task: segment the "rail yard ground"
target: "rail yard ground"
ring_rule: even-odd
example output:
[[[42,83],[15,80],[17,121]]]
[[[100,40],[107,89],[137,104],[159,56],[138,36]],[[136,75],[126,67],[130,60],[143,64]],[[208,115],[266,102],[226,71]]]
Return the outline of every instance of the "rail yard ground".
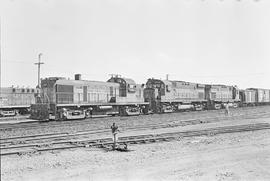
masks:
[[[210,129],[210,133],[197,136],[180,136],[172,140],[132,144],[128,145],[129,152],[112,151],[105,148],[92,147],[91,144],[85,144],[81,147],[69,149],[60,149],[41,152],[37,151],[1,156],[1,180],[270,180],[270,129],[250,131],[233,132],[222,134],[212,130],[221,127],[226,127],[248,125],[270,124],[270,106],[260,106],[231,109],[231,116],[224,116],[224,110],[160,114],[132,117],[116,117],[70,121],[38,123],[34,122],[15,124],[1,124],[1,153],[5,152],[3,148],[12,146],[39,145],[39,149],[43,144],[49,146],[58,141],[71,141],[75,143],[87,140],[110,138],[110,126],[114,121],[121,129],[120,138],[141,135],[153,135],[180,132],[198,131]],[[45,138],[37,135],[46,134]],[[10,142],[10,138],[15,138]]]

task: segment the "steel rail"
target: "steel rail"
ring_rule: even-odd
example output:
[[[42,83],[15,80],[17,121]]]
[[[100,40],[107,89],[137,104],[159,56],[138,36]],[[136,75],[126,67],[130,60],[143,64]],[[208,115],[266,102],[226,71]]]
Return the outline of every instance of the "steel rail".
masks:
[[[0,145],[2,146],[8,144],[13,144],[17,142],[26,142],[38,140],[38,141],[42,140],[53,139],[57,139],[70,138],[78,136],[88,135],[92,134],[105,133],[110,131],[111,130],[107,128],[103,129],[98,129],[93,129],[81,131],[79,131],[75,133],[66,133],[68,132],[58,133],[41,134],[35,135],[30,135],[22,137],[18,137],[4,138],[0,139]],[[218,118],[214,117],[211,119],[193,119],[181,121],[177,121],[176,123],[165,123],[151,124],[141,125],[129,127],[123,127],[123,130],[137,130],[154,129],[183,126],[199,124],[204,123],[211,123],[221,121],[225,119],[223,119]],[[227,119],[227,116],[223,118]]]
[[[200,119],[195,119],[197,118],[193,119],[197,121],[194,122],[200,122],[200,121],[205,123],[208,122],[214,122],[209,120],[212,120],[214,120],[213,119],[217,121],[230,119],[233,118],[240,118],[244,116],[245,116],[245,119],[256,118],[260,117],[259,118],[270,116],[270,113],[266,113],[262,114],[261,113],[257,113],[255,114],[245,114],[235,115],[227,117],[215,117],[217,116],[209,117],[200,117]],[[155,124],[159,125],[162,124],[167,124],[165,123],[172,124],[169,122],[160,122]],[[97,130],[104,129],[106,128],[98,128],[97,125],[93,125],[97,128],[95,129],[91,129],[92,132],[92,130]],[[154,125],[151,121],[150,123],[146,123],[145,125],[151,126],[155,126]],[[95,124],[89,122],[85,124],[80,125],[86,125]],[[42,135],[48,135],[53,134],[53,133],[46,133]],[[54,127],[56,126],[50,125],[47,126],[50,127]],[[2,138],[0,141],[2,140],[6,140],[6,138]],[[90,130],[82,130],[85,131],[91,131]],[[55,134],[60,134],[58,133],[54,133]],[[7,128],[3,128],[1,129],[5,129]],[[204,120],[207,119],[207,121]],[[73,126],[75,124],[74,122]],[[184,119],[183,122],[185,121]],[[64,125],[67,126],[69,125]],[[64,133],[67,134],[69,133]],[[13,139],[15,138],[10,138]],[[63,126],[62,124],[61,126]],[[121,126],[123,126],[122,124]]]
[[[201,136],[206,135],[211,135],[209,136],[220,134],[232,133],[250,131],[254,131],[261,130],[270,129],[270,123],[258,123],[256,124],[251,124],[232,126],[228,126],[212,128],[205,129],[199,130],[195,130],[176,132],[153,134],[138,135],[132,136],[120,137],[118,143],[121,144],[135,144],[148,143],[160,141],[169,141],[174,140],[185,137]],[[77,141],[55,142],[49,144],[39,145],[41,144],[28,145],[28,148],[25,144],[15,149],[21,148],[25,148],[22,150],[12,151],[14,148],[8,149],[8,148],[4,150],[12,150],[4,152],[2,150],[1,156],[17,154],[27,154],[27,153],[57,150],[61,150],[66,149],[84,147],[100,147],[109,146],[113,144],[112,139],[110,138],[106,138],[102,139],[86,140]],[[60,144],[67,144],[57,147],[47,147],[50,146],[54,146]],[[29,150],[25,150],[26,147]]]
[[[19,128],[19,129],[23,128],[26,129],[30,129],[38,127],[40,128],[43,127],[59,126],[59,127],[63,126],[63,124],[67,126],[68,125],[74,125],[74,123],[80,123],[80,125],[85,125],[89,124],[88,119],[84,120],[76,120],[58,121],[52,121],[40,122],[36,121],[32,122],[26,122],[10,124],[1,124],[1,126],[0,130],[8,130],[15,129]],[[203,114],[208,115],[210,111],[204,111],[200,112],[183,112],[187,114],[181,116],[186,116],[192,114],[198,115]],[[263,112],[254,112],[256,113],[251,112],[248,110],[243,110],[245,111],[249,111],[248,114],[261,114],[268,113],[267,111],[261,110]],[[211,113],[218,113],[223,110],[211,110]],[[107,119],[109,118],[104,118],[104,120]],[[253,109],[251,109],[255,111],[257,110]],[[242,113],[242,114],[247,115],[247,114]],[[96,118],[93,119],[97,120]],[[177,111],[176,114],[178,113]]]

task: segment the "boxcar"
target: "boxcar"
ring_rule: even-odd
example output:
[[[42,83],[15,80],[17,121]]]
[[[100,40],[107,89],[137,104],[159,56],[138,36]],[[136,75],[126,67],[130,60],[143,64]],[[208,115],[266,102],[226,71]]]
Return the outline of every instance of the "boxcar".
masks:
[[[257,97],[258,103],[260,103],[265,104],[270,102],[269,91],[268,89],[257,89]]]
[[[249,88],[245,90],[245,94],[248,94],[252,92],[251,98],[253,99],[251,100],[253,104],[258,105],[265,105],[270,103],[270,91],[269,89],[253,88]],[[247,102],[250,100],[247,100],[249,99],[245,100]]]
[[[254,89],[248,89],[244,90],[241,90],[240,93],[241,104],[244,106],[251,106],[256,104],[257,100],[256,95],[257,97],[257,91]]]

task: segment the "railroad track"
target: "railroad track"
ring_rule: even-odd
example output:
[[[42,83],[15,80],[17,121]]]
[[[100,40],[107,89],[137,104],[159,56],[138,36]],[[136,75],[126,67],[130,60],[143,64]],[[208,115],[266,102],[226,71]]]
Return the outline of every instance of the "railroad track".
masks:
[[[87,125],[87,121],[81,120],[67,120],[65,121],[43,121],[29,122],[15,123],[11,124],[9,123],[1,124],[1,129],[28,128],[43,127],[52,126],[62,126],[62,123],[65,123],[66,125],[71,124],[69,125],[76,123],[82,123],[86,122]],[[182,116],[189,115],[199,114],[206,115],[204,114],[208,115],[212,113],[223,113],[223,110],[207,110],[203,111],[197,111],[185,112],[181,112],[169,113],[172,114],[181,114]],[[249,112],[255,109],[252,107],[244,107],[246,108],[242,108],[232,109],[232,111],[237,110],[235,111],[242,110],[247,111]],[[91,120],[102,119],[111,119],[107,117],[103,117],[101,118],[90,118]],[[14,117],[15,118],[0,118],[0,120],[11,119],[15,119],[13,120],[19,119]],[[46,124],[46,123],[50,123],[51,124]],[[26,118],[28,117],[23,117]],[[43,123],[45,124],[42,124]]]
[[[92,129],[81,131],[79,131],[72,133],[65,132],[61,133],[53,133],[43,134],[31,135],[15,137],[7,138],[1,138],[0,141],[0,146],[4,146],[8,144],[25,143],[29,143],[35,141],[44,141],[52,139],[61,140],[69,138],[74,138],[86,135],[90,135],[102,133],[109,133],[111,129],[107,128],[102,129],[98,128],[95,128],[97,129]],[[131,126],[121,126],[123,130],[123,131],[140,130],[158,129],[162,128],[175,127],[191,125],[206,123],[211,123],[225,120],[238,119],[242,116],[237,115],[239,116],[231,117],[225,117],[219,118],[215,117],[209,118],[194,119],[182,120],[165,123],[154,123],[141,125]],[[248,116],[247,119],[249,118]]]
[[[48,128],[52,127],[56,128],[57,127],[70,126],[79,125],[81,126],[93,124],[95,128],[96,126],[92,123],[98,123],[100,120],[96,120],[88,119],[86,120],[81,120],[65,121],[39,122],[17,123],[18,124],[1,124],[0,132],[1,131],[10,131],[14,129],[18,129],[31,130],[35,128]],[[184,120],[186,116],[194,115],[192,116],[200,116],[200,118],[204,118],[205,117],[209,119],[210,118],[217,117],[216,113],[223,113],[223,110],[218,112],[216,111],[218,110],[213,110],[210,112],[206,111],[200,112],[189,112],[185,114],[183,112],[182,115]],[[264,110],[262,110],[258,112],[253,113],[251,108],[251,112],[248,108],[245,113],[237,114],[232,117],[240,118],[238,117],[245,116],[252,116],[257,117],[255,116],[269,115],[270,117],[270,113]],[[101,120],[104,121],[109,120],[112,118],[102,118]],[[210,115],[209,117],[209,113],[214,113],[214,116]],[[226,120],[226,117],[222,118]]]
[[[218,134],[232,133],[248,131],[254,131],[261,130],[270,129],[270,123],[258,123],[256,124],[251,124],[232,126],[226,126],[206,129],[192,130],[188,131],[170,132],[163,133],[157,134],[149,134],[130,136],[120,137],[118,143],[119,144],[136,144],[149,143],[161,141],[170,141],[185,137],[189,137],[206,135],[210,135],[210,136]],[[105,138],[101,139],[91,139],[71,141],[66,140],[62,141],[57,141],[46,143],[26,144],[14,146],[1,147],[1,156],[4,156],[18,154],[18,155],[25,154],[29,154],[39,152],[58,150],[86,147],[109,147],[113,144],[111,138]]]
[[[84,131],[70,132],[54,133],[36,134],[32,135],[22,136],[7,138],[1,138],[0,141],[0,146],[4,146],[8,144],[27,143],[25,142],[30,143],[34,141],[45,141],[53,139],[58,140],[63,140],[68,138],[72,139],[73,138],[74,139],[78,137],[86,136],[103,133],[109,133],[111,129],[107,128],[93,128],[95,129],[82,130]],[[215,117],[209,118],[194,119],[182,120],[174,121],[166,123],[155,123],[140,125],[130,126],[121,125],[123,131],[141,130],[158,129],[162,128],[175,127],[191,125],[206,123],[210,123],[233,119],[238,119],[242,116],[237,115],[239,116],[231,117],[225,117],[219,118]],[[265,114],[268,118],[270,115]],[[261,118],[265,115],[260,115]],[[247,120],[251,117],[246,117]],[[258,118],[258,115],[256,115],[256,118]]]
[[[57,141],[70,139],[80,139],[81,137],[88,138],[92,136],[90,135],[105,134],[109,134],[111,129],[107,128],[103,129],[97,128],[98,129],[93,129],[81,131],[76,132],[72,133],[65,132],[61,133],[54,133],[44,134],[32,135],[7,138],[4,138],[0,139],[0,143],[1,149],[8,146],[9,145],[17,145],[21,143],[24,144],[38,144],[34,142],[36,141],[41,142],[52,141],[57,140]],[[136,130],[134,131],[147,130],[160,129],[162,128],[175,127],[191,125],[206,123],[211,123],[229,119],[230,121],[233,117],[226,117],[220,118],[212,117],[214,118],[195,119],[183,120],[170,122],[168,123],[155,123],[142,125],[130,126],[123,126],[123,131],[131,131]],[[238,119],[238,117],[234,117],[233,119]]]
[[[60,140],[59,139],[75,138],[79,136],[96,134],[103,133],[110,133],[111,130],[108,128],[105,129],[92,129],[83,131],[79,131],[75,133],[66,133],[68,132],[60,133],[53,133],[45,134],[22,136],[17,137],[5,138],[0,139],[0,144],[2,149],[4,145],[5,146],[20,143],[30,143],[34,141],[44,141],[54,139]],[[189,119],[191,120],[180,121],[173,123],[167,124],[161,123],[163,124],[154,124],[140,125],[129,127],[123,127],[123,131],[128,131],[137,130],[135,131],[141,130],[158,129],[171,127],[184,126],[194,124],[199,124],[203,122],[201,120],[193,119]]]

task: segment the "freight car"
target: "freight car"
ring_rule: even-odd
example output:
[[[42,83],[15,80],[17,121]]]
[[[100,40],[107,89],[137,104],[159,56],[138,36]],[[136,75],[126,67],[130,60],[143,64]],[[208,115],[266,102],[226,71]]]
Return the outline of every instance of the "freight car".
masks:
[[[34,103],[35,103],[35,96],[36,92],[37,92],[35,88],[28,88],[10,87],[2,87],[1,89],[0,102],[0,116],[14,116],[17,114],[25,114],[29,113],[30,105]]]
[[[270,90],[268,89],[253,88],[249,88],[245,90],[241,90],[240,94],[241,100],[242,105],[244,106],[248,106],[265,105],[269,105],[270,103]]]
[[[31,118],[43,120],[50,119],[62,120],[69,119],[83,119],[83,118],[101,115],[138,115],[140,111],[147,103],[143,103],[143,87],[135,83],[132,79],[122,78],[119,76],[113,76],[106,82],[81,80],[81,75],[76,73],[74,81],[59,77],[46,78],[41,80],[41,91],[42,89],[41,97],[42,103],[32,105],[31,114]]]
[[[257,93],[256,97],[257,99],[257,103],[261,105],[264,105],[269,104],[270,100],[270,90],[266,89],[258,89],[257,87],[256,91]]]
[[[241,90],[240,92],[241,106],[255,106],[256,104],[256,90],[252,89],[248,89],[244,90]]]

